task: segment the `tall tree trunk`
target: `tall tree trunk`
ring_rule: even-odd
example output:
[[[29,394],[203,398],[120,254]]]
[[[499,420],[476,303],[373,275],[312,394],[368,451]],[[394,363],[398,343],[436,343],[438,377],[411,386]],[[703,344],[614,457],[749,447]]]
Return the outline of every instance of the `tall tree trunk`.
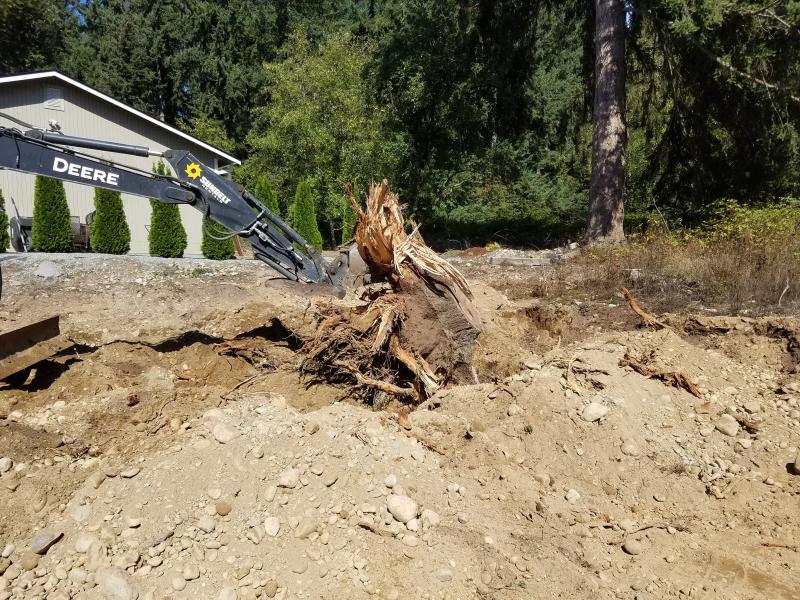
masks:
[[[625,0],[595,0],[595,84],[593,122],[592,167],[589,195],[590,210],[586,241],[621,241],[625,238],[623,228],[625,173],[625,150],[627,131],[625,116],[626,95],[625,90]]]

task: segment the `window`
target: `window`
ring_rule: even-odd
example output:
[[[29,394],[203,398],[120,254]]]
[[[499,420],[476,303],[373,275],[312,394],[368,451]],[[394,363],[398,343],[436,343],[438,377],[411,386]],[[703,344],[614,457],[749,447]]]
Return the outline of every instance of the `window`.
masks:
[[[64,111],[64,102],[63,89],[58,87],[46,87],[45,92],[44,107],[51,110]]]

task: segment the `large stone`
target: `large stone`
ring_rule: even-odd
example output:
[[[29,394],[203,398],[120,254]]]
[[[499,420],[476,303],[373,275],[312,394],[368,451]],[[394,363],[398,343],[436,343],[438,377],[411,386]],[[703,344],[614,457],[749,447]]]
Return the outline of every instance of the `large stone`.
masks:
[[[35,276],[47,279],[54,279],[59,277],[63,274],[61,268],[52,261],[45,260],[40,263],[34,273]]]
[[[0,457],[0,473],[5,473],[9,471],[13,466],[13,462],[11,458],[5,457]]]
[[[289,468],[282,472],[279,478],[278,486],[285,488],[294,488],[299,484],[300,473],[298,469],[293,468]]]
[[[46,554],[49,549],[63,537],[63,532],[59,531],[43,530],[35,536],[31,543],[31,550],[35,553],[41,555]]]
[[[267,517],[264,523],[264,527],[266,534],[272,537],[277,536],[280,530],[280,520],[276,517]]]
[[[213,428],[212,433],[214,437],[219,443],[224,444],[229,443],[239,436],[239,432],[233,427],[223,422],[218,422]]]
[[[724,434],[724,435],[733,437],[739,432],[739,425],[736,419],[731,415],[726,413],[719,418],[715,426],[717,430]]]
[[[602,418],[609,412],[609,408],[602,404],[595,402],[591,402],[583,408],[581,415],[582,419],[587,422],[591,422],[598,421]]]
[[[98,570],[95,576],[95,581],[102,597],[106,600],[135,600],[140,596],[133,581],[129,575],[121,569],[116,567],[105,567]]]
[[[418,507],[417,503],[408,496],[395,494],[390,494],[387,498],[387,508],[394,518],[398,521],[404,524],[413,519],[417,516]]]

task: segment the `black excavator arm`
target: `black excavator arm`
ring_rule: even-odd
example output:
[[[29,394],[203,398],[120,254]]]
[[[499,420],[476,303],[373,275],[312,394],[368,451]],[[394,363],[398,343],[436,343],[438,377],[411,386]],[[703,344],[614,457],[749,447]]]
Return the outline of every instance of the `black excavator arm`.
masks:
[[[318,251],[244,188],[218,174],[187,151],[178,150],[154,151],[144,147],[69,136],[35,129],[24,131],[13,128],[0,127],[0,168],[19,171],[154,199],[160,202],[191,205],[232,233],[250,241],[256,257],[269,265],[286,278],[297,281],[330,284],[341,290],[347,259],[345,254],[335,265],[326,265]],[[108,162],[74,149],[81,148],[132,155],[162,157],[168,161],[175,175],[163,176]]]

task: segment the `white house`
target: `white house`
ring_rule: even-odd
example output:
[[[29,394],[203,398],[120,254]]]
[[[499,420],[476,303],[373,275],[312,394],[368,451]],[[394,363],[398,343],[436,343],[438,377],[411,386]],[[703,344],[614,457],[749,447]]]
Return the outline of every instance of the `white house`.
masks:
[[[40,129],[48,129],[50,121],[56,121],[63,134],[141,146],[160,151],[168,149],[189,150],[201,161],[214,169],[227,171],[241,162],[233,156],[182,131],[56,71],[48,71],[0,77],[0,112]],[[148,231],[151,209],[147,199],[123,194],[123,203],[131,234],[131,254],[148,254]],[[0,186],[6,198],[6,209],[11,213],[9,197],[13,197],[22,217],[32,216],[35,176],[7,170],[0,170]],[[188,239],[186,256],[201,255],[202,216],[196,209],[184,205],[179,207]],[[93,211],[93,188],[65,182],[66,194],[71,213],[84,223],[87,214]],[[157,159],[88,150],[92,155],[149,172]],[[0,113],[0,127],[21,127],[6,119]]]

